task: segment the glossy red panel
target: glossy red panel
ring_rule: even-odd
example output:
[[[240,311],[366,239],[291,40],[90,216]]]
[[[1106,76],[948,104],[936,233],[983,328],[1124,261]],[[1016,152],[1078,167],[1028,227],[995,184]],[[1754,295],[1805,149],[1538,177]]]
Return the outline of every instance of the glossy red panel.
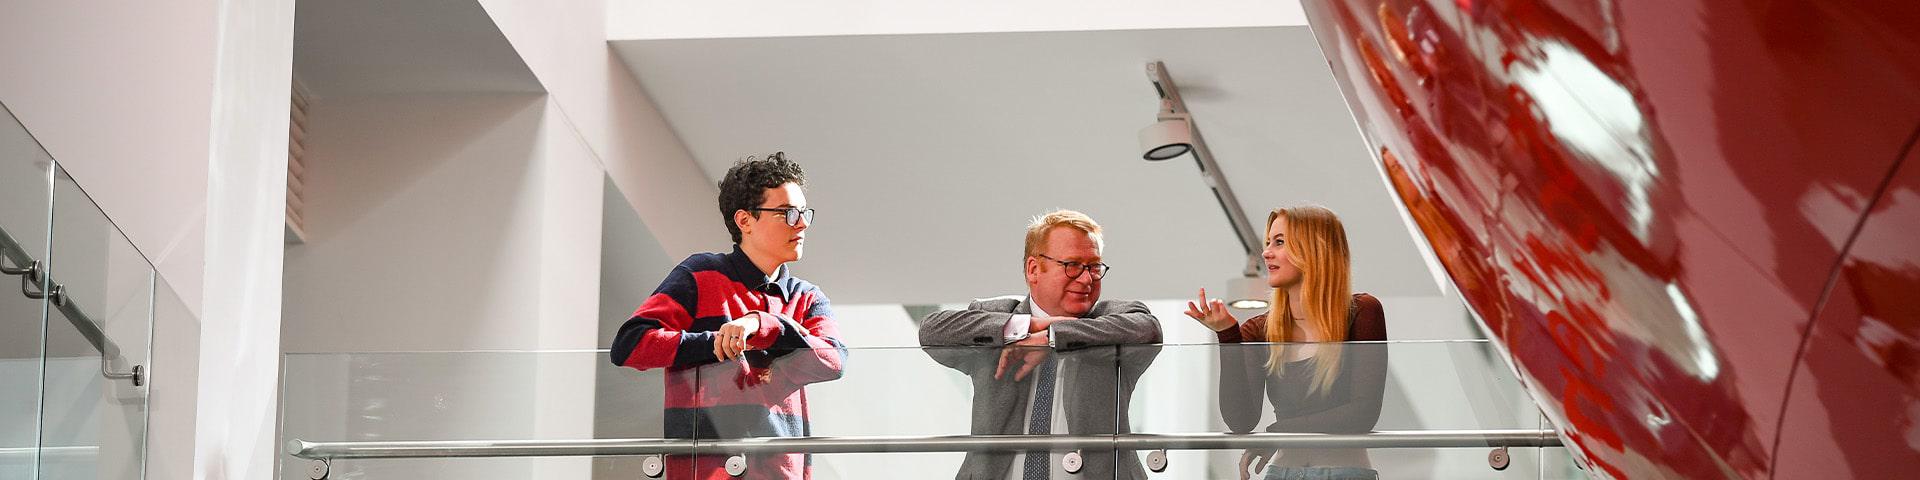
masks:
[[[1842,249],[1920,118],[1920,2],[1873,2],[1472,0],[1304,1],[1322,50],[1389,182],[1480,320],[1505,344],[1532,391],[1597,473],[1617,477],[1767,477],[1798,350]]]
[[[1860,230],[1859,236],[1849,251],[1828,302],[1824,305],[1795,380],[1782,429],[1776,478],[1903,478],[1920,473],[1920,240],[1920,152],[1911,152]]]

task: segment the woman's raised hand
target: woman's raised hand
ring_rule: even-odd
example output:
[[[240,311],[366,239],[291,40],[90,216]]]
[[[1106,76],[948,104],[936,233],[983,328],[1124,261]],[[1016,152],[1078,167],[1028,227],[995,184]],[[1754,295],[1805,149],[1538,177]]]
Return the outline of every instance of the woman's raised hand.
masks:
[[[1208,299],[1203,287],[1199,292],[1197,302],[1188,302],[1189,309],[1184,313],[1198,321],[1208,328],[1217,332],[1236,327],[1239,322],[1228,313],[1226,304],[1218,299]]]

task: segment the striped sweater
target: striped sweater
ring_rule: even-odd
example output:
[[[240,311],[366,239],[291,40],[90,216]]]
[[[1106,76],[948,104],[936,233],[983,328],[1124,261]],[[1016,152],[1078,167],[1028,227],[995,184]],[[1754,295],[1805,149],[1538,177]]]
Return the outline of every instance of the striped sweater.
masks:
[[[769,278],[736,246],[730,254],[698,253],[678,264],[617,332],[610,353],[612,363],[641,370],[665,368],[665,437],[702,439],[809,436],[804,385],[839,378],[847,352],[840,340],[828,299],[818,287],[790,275],[784,265]],[[752,312],[762,313],[761,328],[747,339],[751,349],[735,361],[719,362],[713,354],[715,332],[727,322]],[[763,455],[750,458],[749,478],[810,478],[810,459],[803,455]],[[724,472],[725,456],[668,456],[668,478],[730,478]]]

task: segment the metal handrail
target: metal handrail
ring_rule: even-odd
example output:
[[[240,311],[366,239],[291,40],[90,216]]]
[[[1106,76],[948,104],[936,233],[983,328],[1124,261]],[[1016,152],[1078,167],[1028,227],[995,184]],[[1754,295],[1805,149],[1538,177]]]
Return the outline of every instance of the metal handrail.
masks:
[[[32,459],[55,460],[66,458],[85,459],[90,459],[98,456],[101,446],[55,446],[53,447],[0,447],[0,459]]]
[[[357,459],[587,456],[682,455],[696,453],[722,455],[785,453],[1001,452],[1040,450],[1213,450],[1259,448],[1392,448],[1557,447],[1564,445],[1554,430],[1430,430],[1426,431],[1380,431],[1352,434],[1290,433],[1260,433],[1238,434],[1214,433],[1090,435],[967,435],[939,436],[780,437],[741,439],[640,439],[315,442],[293,439],[286,444],[287,455],[312,460]]]
[[[108,379],[131,379],[134,386],[143,386],[145,378],[144,367],[136,364],[128,372],[115,372],[111,367],[112,359],[123,358],[118,347],[97,323],[77,305],[70,301],[70,294],[66,292],[64,285],[54,282],[49,269],[43,267],[43,263],[32,258],[23,246],[6,231],[4,227],[0,227],[0,273],[21,276],[21,293],[30,298],[48,300],[89,344],[101,354],[101,374]]]

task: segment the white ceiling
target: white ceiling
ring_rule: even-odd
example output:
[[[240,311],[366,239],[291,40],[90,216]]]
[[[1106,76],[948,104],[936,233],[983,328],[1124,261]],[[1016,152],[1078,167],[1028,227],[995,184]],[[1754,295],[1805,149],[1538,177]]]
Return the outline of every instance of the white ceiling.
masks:
[[[476,0],[326,0],[298,2],[296,13],[294,65],[296,76],[311,93],[321,96],[414,93],[497,92],[544,93],[544,89],[481,5]]]
[[[712,180],[739,157],[782,149],[808,169],[810,201],[820,212],[798,273],[826,289],[840,303],[941,303],[1021,291],[1021,231],[1029,217],[1056,207],[1084,210],[1108,230],[1106,298],[1182,298],[1200,287],[1218,287],[1241,270],[1243,252],[1190,157],[1155,164],[1140,160],[1134,133],[1152,121],[1158,100],[1144,73],[1145,61],[1165,60],[1254,225],[1261,225],[1271,207],[1300,202],[1322,203],[1343,215],[1355,253],[1355,287],[1382,296],[1437,295],[1438,291],[1390,197],[1306,27],[614,41],[613,45]],[[686,208],[711,209],[712,199],[688,199]]]

